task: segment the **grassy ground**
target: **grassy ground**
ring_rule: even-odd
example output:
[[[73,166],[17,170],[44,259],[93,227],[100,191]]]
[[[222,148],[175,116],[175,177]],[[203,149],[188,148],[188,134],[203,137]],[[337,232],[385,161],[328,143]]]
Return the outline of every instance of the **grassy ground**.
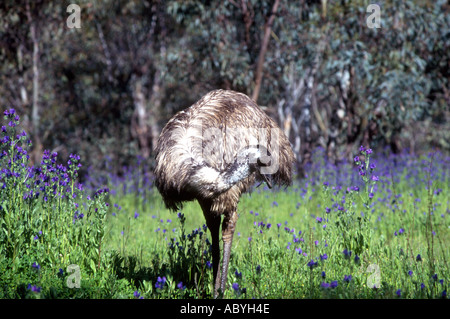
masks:
[[[243,195],[238,210],[239,218],[233,244],[225,298],[447,298],[450,274],[448,249],[450,220],[449,198],[450,164],[449,158],[439,153],[422,156],[378,154],[374,157],[371,150],[362,148],[351,163],[332,164],[326,161],[323,152],[319,150],[315,153],[304,177],[295,179],[294,185],[286,189],[268,190],[262,185],[251,193]],[[81,185],[78,176],[80,157],[72,154],[66,164],[61,164],[56,153],[45,152],[40,166],[31,166],[27,152],[30,146],[26,133],[17,130],[19,118],[13,109],[3,112],[9,126],[2,126],[0,164],[0,298],[210,298],[212,294],[211,243],[202,212],[196,202],[187,203],[181,212],[170,212],[164,208],[160,195],[153,186],[150,170],[141,162],[127,169],[123,175],[98,177],[93,171]]]
[[[403,165],[383,176],[375,183],[368,183],[375,195],[369,199],[364,183],[360,184],[359,192],[348,188],[353,185],[339,184],[345,181],[358,181],[358,171],[352,171],[350,165],[337,168],[322,165],[319,170],[314,170],[315,176],[310,176],[285,190],[269,191],[262,186],[249,194],[243,196],[239,206],[239,219],[234,239],[228,279],[229,288],[224,297],[262,298],[439,298],[447,290],[449,277],[448,258],[449,223],[448,182],[448,170],[430,177],[420,167],[414,175]],[[196,202],[188,203],[181,212],[183,218],[164,209],[160,196],[153,191],[145,201],[133,193],[114,198],[116,206],[108,218],[107,247],[114,250],[122,257],[122,275],[135,283],[139,295],[152,298],[210,297],[212,271],[208,266],[210,261],[208,234],[200,207]],[[409,158],[409,165],[429,165],[429,161]],[[433,183],[429,194],[426,185],[429,178]],[[162,289],[154,287],[165,280]]]

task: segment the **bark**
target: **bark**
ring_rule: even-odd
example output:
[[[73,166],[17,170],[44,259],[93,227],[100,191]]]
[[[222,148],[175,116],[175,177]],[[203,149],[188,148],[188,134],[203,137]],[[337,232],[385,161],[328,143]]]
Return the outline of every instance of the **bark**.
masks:
[[[154,82],[152,88],[152,93],[150,101],[150,105],[152,106],[150,110],[149,124],[150,128],[150,136],[151,146],[150,150],[156,148],[158,138],[160,133],[160,129],[158,124],[158,120],[160,116],[161,105],[164,89],[161,83],[161,76],[160,71],[157,71],[154,78]]]
[[[135,111],[132,122],[132,130],[133,134],[138,140],[142,156],[145,158],[148,158],[150,154],[150,149],[148,143],[148,128],[147,121],[148,117],[147,112],[147,104],[145,96],[142,90],[142,80],[138,79],[134,87],[133,95],[133,99],[135,107]]]
[[[251,3],[245,0],[241,0],[241,8],[244,22],[245,26],[245,42],[247,46],[247,50],[251,45],[251,34],[250,29],[253,23],[254,16],[254,12]]]
[[[160,71],[156,71],[153,81],[152,87],[150,91],[150,98],[146,99],[145,89],[142,84],[142,78],[138,78],[133,89],[133,99],[135,107],[135,112],[132,119],[132,133],[134,137],[138,139],[141,155],[145,158],[149,158],[152,150],[156,147],[158,137],[160,132],[158,122],[163,91],[160,78]]]
[[[310,161],[311,155],[311,141],[312,143],[311,134],[311,115],[312,93],[313,82],[314,80],[313,75],[310,75],[306,81],[306,92],[304,102],[302,108],[302,115],[304,119],[304,139],[302,157],[302,166],[306,165]]]
[[[105,61],[107,68],[107,77],[109,82],[113,84],[112,67],[112,60],[110,51],[106,42],[102,28],[100,24],[101,23],[96,22],[96,26],[100,41],[103,50],[105,55]]]
[[[17,51],[17,56],[19,75],[19,80],[18,78],[20,95],[22,105],[26,107],[27,106],[29,102],[28,95],[25,84],[24,76],[23,71],[23,44],[20,44]]]
[[[40,136],[39,123],[40,125],[39,95],[40,91],[39,80],[40,75],[39,64],[39,57],[40,53],[39,48],[39,39],[37,33],[37,26],[36,19],[33,18],[29,2],[27,2],[26,7],[26,13],[29,24],[30,32],[30,37],[32,41],[33,46],[32,61],[32,105],[31,120],[32,128],[31,130],[33,135],[34,145],[33,155],[34,163],[39,163],[42,156],[42,150],[43,148]]]
[[[270,16],[264,27],[264,35],[262,43],[260,52],[258,57],[257,66],[255,74],[255,87],[253,93],[252,98],[256,103],[259,96],[261,86],[263,71],[264,60],[268,45],[271,31],[271,28],[273,24],[278,7],[280,1],[276,0],[272,8],[272,11]]]

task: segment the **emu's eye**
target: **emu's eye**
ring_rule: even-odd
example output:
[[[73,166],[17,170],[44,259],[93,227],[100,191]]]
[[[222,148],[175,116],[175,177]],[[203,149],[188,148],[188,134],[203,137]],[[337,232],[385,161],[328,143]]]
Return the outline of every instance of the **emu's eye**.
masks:
[[[262,156],[258,158],[257,162],[259,166],[270,166],[271,161],[271,157],[269,156]]]

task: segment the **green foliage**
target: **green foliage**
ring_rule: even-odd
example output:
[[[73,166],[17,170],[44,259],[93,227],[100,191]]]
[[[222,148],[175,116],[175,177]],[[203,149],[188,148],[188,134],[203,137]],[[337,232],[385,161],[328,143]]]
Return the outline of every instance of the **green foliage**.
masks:
[[[175,230],[158,231],[148,240],[148,232],[159,219],[172,219],[151,187],[151,153],[145,154],[143,149],[152,149],[161,127],[174,112],[189,105],[210,89],[225,88],[252,94],[264,28],[274,1],[109,1],[80,1],[82,30],[66,28],[66,2],[29,1],[21,0],[0,3],[0,63],[0,105],[10,105],[25,114],[22,125],[32,130],[32,137],[22,134],[14,113],[5,113],[7,120],[1,134],[0,247],[1,295],[7,297],[202,297],[210,295],[206,234],[187,237],[187,230],[198,228],[199,206],[189,204],[183,212],[187,222]],[[300,158],[318,145],[327,148],[328,158],[350,158],[358,145],[389,146],[395,151],[405,147],[417,152],[436,147],[449,151],[448,107],[449,101],[450,18],[447,1],[380,1],[381,29],[370,29],[366,24],[368,1],[282,1],[275,18],[264,62],[262,89],[257,102],[280,121]],[[338,181],[341,174],[322,169],[324,154],[312,154],[314,170],[305,165],[310,183],[277,193],[257,191],[244,199],[230,267],[243,275],[236,276],[230,271],[228,297],[341,297],[392,298],[400,288],[402,297],[438,297],[445,286],[432,277],[448,278],[447,249],[448,210],[438,195],[448,193],[448,180],[438,180],[436,175],[424,176],[415,168],[429,169],[417,159],[407,159],[407,169],[399,175],[391,174],[395,161],[378,183],[363,175],[363,184],[349,183],[349,190],[327,178],[332,175]],[[79,182],[91,165],[109,173],[119,172],[127,179],[129,163],[141,152],[149,165],[131,173],[141,176],[117,191],[116,199],[125,209],[112,217],[103,191],[89,198]],[[66,279],[69,264],[79,264],[82,274],[82,288],[68,289]],[[72,162],[66,166],[57,165],[57,156],[46,151],[40,166],[28,167],[41,159],[29,158],[42,147],[55,150]],[[367,289],[367,277],[376,275],[375,264],[384,278],[376,290]],[[322,193],[310,189],[316,179],[330,183]],[[434,193],[419,186],[427,178],[435,183]],[[365,171],[370,173],[371,158],[360,156]],[[82,168],[71,152],[80,154],[86,162]],[[294,226],[272,226],[292,220],[296,217]],[[380,187],[389,187],[390,191],[380,198]],[[318,209],[318,205],[329,207],[331,213]],[[352,274],[352,280],[344,282],[343,277]],[[343,249],[354,255],[344,258]],[[94,185],[107,185],[100,178]],[[109,184],[123,183],[118,177]],[[360,264],[354,263],[354,256],[359,255]],[[424,262],[414,261],[419,253]],[[37,141],[33,150],[29,138]],[[41,85],[34,89],[33,78]],[[259,222],[273,227],[263,229]]]
[[[273,1],[223,1],[219,2],[174,0],[161,2],[139,1],[78,1],[81,11],[81,29],[70,29],[65,26],[67,3],[33,2],[28,10],[24,0],[18,2],[6,1],[0,5],[0,15],[5,22],[0,28],[2,36],[0,78],[5,85],[0,89],[0,103],[11,106],[29,116],[24,124],[41,137],[46,149],[58,148],[62,156],[67,157],[71,152],[79,154],[87,161],[86,166],[100,167],[105,157],[113,158],[115,172],[146,150],[151,150],[162,126],[177,111],[188,106],[209,90],[220,88],[234,89],[251,95],[254,89],[257,63],[261,50],[264,28],[272,9]],[[416,151],[433,147],[449,150],[448,138],[449,26],[448,6],[445,1],[380,1],[381,29],[371,29],[366,25],[368,1],[281,1],[273,24],[264,63],[262,87],[258,102],[286,128],[292,143],[300,137],[297,152],[301,155],[317,146],[328,147],[328,155],[339,158],[355,151],[356,145],[372,143],[375,147],[390,145],[394,151],[407,147]],[[38,128],[34,120],[35,114],[32,103],[33,53],[29,19],[35,23],[40,51],[39,57]],[[305,119],[306,109],[311,116]],[[151,145],[142,144],[147,139]]]
[[[28,152],[30,144],[24,131],[18,134],[19,117],[12,108],[4,112],[7,126],[2,126],[2,139],[0,165],[1,169],[0,212],[0,246],[1,264],[4,271],[2,278],[2,295],[6,297],[23,297],[23,285],[29,284],[33,286],[45,284],[46,288],[43,294],[47,296],[57,296],[65,283],[63,279],[55,279],[58,273],[61,278],[69,265],[77,265],[82,271],[84,276],[90,276],[103,269],[104,259],[101,249],[105,232],[105,220],[106,214],[105,189],[98,190],[92,198],[83,192],[82,184],[76,182],[80,165],[78,155],[71,155],[67,165],[57,164],[57,153],[45,152],[40,166],[29,166]],[[13,280],[13,284],[9,285],[8,280]]]
[[[206,237],[207,226],[203,224],[202,228],[196,228],[190,233],[186,235],[185,224],[185,216],[179,212],[178,217],[180,224],[179,238],[172,238],[169,244],[169,268],[173,277],[182,282],[185,287],[195,288],[197,294],[191,297],[201,297],[212,296],[211,288],[212,272],[212,267],[211,244]]]
[[[448,240],[448,204],[442,195],[448,190],[448,167],[445,157],[437,155],[429,158],[374,156],[371,149],[361,148],[353,163],[337,166],[327,162],[320,150],[314,155],[321,159],[314,162],[314,166],[308,169],[309,175],[288,189],[271,191],[261,187],[242,197],[239,207],[239,218],[234,237],[225,298],[358,298],[366,299],[393,298],[441,298],[444,291],[448,289],[448,252],[444,243]],[[120,278],[126,278],[133,285],[141,298],[210,298],[212,294],[212,270],[205,266],[210,261],[208,232],[202,227],[198,229],[198,222],[205,219],[197,202],[188,203],[177,216],[165,209],[158,193],[148,193],[145,198],[129,194],[120,194],[114,198],[118,205],[117,211],[108,219],[111,229],[107,238],[108,246],[116,251]],[[137,218],[135,212],[135,207],[140,207]],[[427,185],[433,186],[428,194]],[[144,200],[150,204],[141,205]],[[435,232],[432,236],[430,226]]]
[[[353,162],[358,171],[352,170],[352,165],[344,164],[338,167],[328,162],[320,151],[314,154],[314,166],[307,169],[311,174],[286,190],[255,189],[253,193],[243,196],[239,208],[239,220],[234,238],[225,298],[441,298],[448,289],[448,253],[445,244],[448,240],[448,206],[442,195],[448,192],[448,164],[442,155],[436,154],[427,158],[373,156],[372,150],[361,147]],[[2,128],[0,250],[0,297],[8,298],[212,298],[212,271],[209,233],[204,225],[197,227],[203,217],[198,203],[189,203],[176,216],[164,208],[160,196],[154,191],[142,192],[143,182],[141,174],[130,174],[130,179],[111,178],[111,187],[115,188],[108,199],[113,205],[106,204],[105,189],[98,190],[91,199],[76,180],[79,164],[78,156],[71,155],[66,171],[56,160],[56,156],[46,152],[40,167],[27,167],[27,136],[13,132],[18,123],[15,113],[10,110],[4,113],[9,125]],[[78,265],[81,277],[80,288],[70,288],[74,274],[68,265]]]

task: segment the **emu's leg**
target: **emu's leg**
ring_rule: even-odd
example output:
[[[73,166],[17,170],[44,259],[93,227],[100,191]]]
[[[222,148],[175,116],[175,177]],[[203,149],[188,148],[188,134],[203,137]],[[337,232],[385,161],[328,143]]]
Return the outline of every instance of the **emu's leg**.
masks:
[[[218,295],[218,290],[220,286],[220,247],[219,242],[220,244],[219,238],[220,230],[221,216],[210,211],[209,205],[205,205],[204,203],[200,203],[206,220],[206,224],[211,233],[212,241],[212,259],[213,267],[214,289],[214,297],[216,298]]]
[[[236,210],[237,209],[233,209],[231,213],[226,213],[222,226],[223,253],[222,269],[222,273],[220,283],[220,288],[223,293],[226,287],[228,267],[230,258],[231,249],[233,236],[235,231],[235,228],[238,217]]]

